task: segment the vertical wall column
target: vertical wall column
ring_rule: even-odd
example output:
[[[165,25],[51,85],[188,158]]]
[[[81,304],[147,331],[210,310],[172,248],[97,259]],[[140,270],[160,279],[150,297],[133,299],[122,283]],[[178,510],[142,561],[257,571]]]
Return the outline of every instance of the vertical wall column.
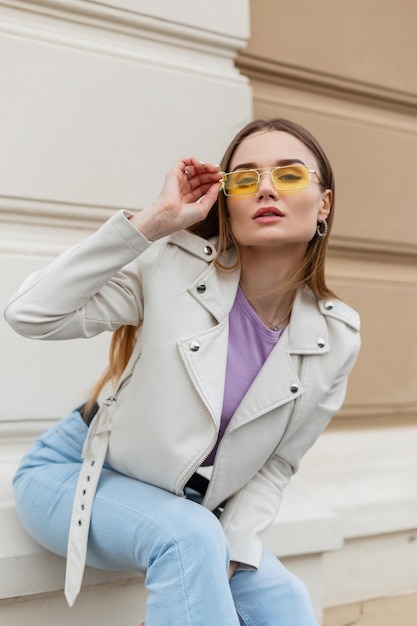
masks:
[[[178,158],[190,155],[217,162],[232,135],[251,117],[251,93],[247,79],[234,67],[235,54],[247,43],[249,24],[247,1],[197,3],[187,0],[175,3],[128,0],[90,2],[86,0],[12,1],[0,1],[0,82],[2,91],[0,125],[0,263],[2,308],[26,275],[62,250],[87,235],[117,209],[138,210],[152,201],[160,190],[165,173]],[[0,377],[4,390],[0,411],[0,430],[3,442],[30,437],[48,420],[55,419],[83,399],[106,363],[108,337],[102,337],[86,342],[39,344],[18,337],[1,321],[0,338],[2,353]]]

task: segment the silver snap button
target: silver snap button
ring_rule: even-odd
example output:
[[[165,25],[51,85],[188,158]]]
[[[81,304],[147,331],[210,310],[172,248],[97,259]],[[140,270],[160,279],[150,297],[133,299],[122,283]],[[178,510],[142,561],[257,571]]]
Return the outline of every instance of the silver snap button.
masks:
[[[211,255],[213,250],[211,246],[204,246],[203,250],[204,254],[209,255]]]
[[[204,293],[206,290],[206,285],[204,284],[199,284],[197,287],[197,292],[202,293]]]
[[[325,302],[324,307],[327,310],[332,310],[334,308],[334,304],[331,300]]]
[[[292,385],[291,383],[290,390],[292,393],[296,393],[297,392],[299,388],[297,384],[293,383]]]
[[[200,346],[199,342],[194,341],[189,344],[189,346],[190,350],[194,352],[198,351],[200,347]]]
[[[325,347],[325,340],[322,338],[318,338],[317,343],[318,347],[322,348]]]

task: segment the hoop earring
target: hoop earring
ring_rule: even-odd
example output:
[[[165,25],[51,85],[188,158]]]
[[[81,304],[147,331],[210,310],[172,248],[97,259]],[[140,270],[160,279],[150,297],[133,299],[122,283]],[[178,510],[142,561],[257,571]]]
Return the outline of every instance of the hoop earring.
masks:
[[[325,219],[320,222],[318,222],[317,227],[317,233],[318,237],[322,238],[326,237],[328,230],[328,225],[326,219]],[[321,229],[321,225],[323,225],[323,229]]]

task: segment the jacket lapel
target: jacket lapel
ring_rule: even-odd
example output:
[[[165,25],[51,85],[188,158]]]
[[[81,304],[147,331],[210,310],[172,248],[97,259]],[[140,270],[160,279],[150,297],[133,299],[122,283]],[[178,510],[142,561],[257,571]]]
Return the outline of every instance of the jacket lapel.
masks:
[[[240,277],[240,270],[230,272],[224,271],[219,271],[212,263],[207,268],[190,287],[189,291],[194,298],[205,308],[212,314],[216,321],[220,323],[227,318],[235,299]]]
[[[302,288],[298,293],[293,306],[290,322],[237,409],[228,429],[233,430],[286,403],[293,401],[304,392],[299,369],[301,355],[328,353],[328,335],[325,320],[319,309],[316,297],[309,288]],[[235,299],[240,277],[240,271],[219,271],[211,262],[189,287],[188,292],[217,320],[217,325],[195,336],[186,338],[179,342],[179,348],[183,362],[195,388],[217,424],[220,422],[223,398],[228,340],[228,315]],[[201,246],[197,238],[191,236],[187,242],[189,247]],[[230,253],[225,259],[225,265],[233,265],[234,259]],[[189,346],[197,344],[199,349],[192,351]],[[188,250],[196,255],[196,250]],[[182,247],[186,247],[182,241]]]
[[[228,340],[228,315],[233,305],[240,278],[240,271],[219,271],[211,262],[189,287],[188,291],[213,317],[217,323],[209,329],[182,339],[178,344],[178,348],[187,373],[195,389],[211,415],[218,427],[220,423],[223,402]]]

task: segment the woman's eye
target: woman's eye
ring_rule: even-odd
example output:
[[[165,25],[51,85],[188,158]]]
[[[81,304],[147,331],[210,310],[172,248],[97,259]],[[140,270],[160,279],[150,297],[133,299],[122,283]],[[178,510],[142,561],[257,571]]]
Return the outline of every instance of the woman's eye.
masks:
[[[297,174],[292,173],[288,173],[286,174],[282,174],[279,178],[279,179],[287,182],[292,181],[296,181],[300,180],[301,176]]]
[[[249,177],[240,178],[237,182],[238,185],[250,185],[256,182],[257,180],[256,178],[247,176]]]
[[[280,180],[287,181],[292,181],[299,180],[302,176],[301,172],[296,167],[292,167],[290,168],[283,169],[277,171],[278,177]]]

